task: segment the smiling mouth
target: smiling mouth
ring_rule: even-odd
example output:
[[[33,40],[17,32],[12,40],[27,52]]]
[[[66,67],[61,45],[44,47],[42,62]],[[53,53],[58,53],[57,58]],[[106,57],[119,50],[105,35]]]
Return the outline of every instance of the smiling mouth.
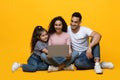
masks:
[[[43,40],[46,41],[47,41],[47,39]]]
[[[54,28],[57,29],[62,29],[60,28]]]

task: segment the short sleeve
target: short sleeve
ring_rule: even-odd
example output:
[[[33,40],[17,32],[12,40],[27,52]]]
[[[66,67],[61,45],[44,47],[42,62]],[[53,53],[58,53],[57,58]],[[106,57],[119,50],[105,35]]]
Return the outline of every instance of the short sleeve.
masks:
[[[43,43],[39,41],[39,42],[36,43],[36,48],[40,51],[45,48],[45,45]]]
[[[87,35],[90,36],[93,31],[92,29],[84,27],[84,30]]]

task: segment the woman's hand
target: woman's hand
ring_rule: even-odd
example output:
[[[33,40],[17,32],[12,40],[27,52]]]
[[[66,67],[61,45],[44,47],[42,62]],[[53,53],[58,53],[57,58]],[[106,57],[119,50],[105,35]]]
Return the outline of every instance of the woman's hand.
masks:
[[[68,54],[66,57],[66,59],[69,59],[67,60],[71,59],[71,54]]]

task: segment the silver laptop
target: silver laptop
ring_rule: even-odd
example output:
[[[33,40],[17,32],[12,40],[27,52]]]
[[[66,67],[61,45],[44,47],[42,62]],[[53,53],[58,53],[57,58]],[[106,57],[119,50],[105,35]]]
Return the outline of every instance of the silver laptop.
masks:
[[[50,45],[52,46],[48,46],[48,56],[51,57],[66,57],[69,52],[69,45]]]

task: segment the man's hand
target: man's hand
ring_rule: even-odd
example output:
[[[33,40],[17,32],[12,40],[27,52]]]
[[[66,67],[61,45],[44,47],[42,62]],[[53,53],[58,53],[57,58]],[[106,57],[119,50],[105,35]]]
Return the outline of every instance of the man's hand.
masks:
[[[92,50],[89,46],[86,52],[86,55],[88,59],[89,59],[93,58],[92,51]]]

